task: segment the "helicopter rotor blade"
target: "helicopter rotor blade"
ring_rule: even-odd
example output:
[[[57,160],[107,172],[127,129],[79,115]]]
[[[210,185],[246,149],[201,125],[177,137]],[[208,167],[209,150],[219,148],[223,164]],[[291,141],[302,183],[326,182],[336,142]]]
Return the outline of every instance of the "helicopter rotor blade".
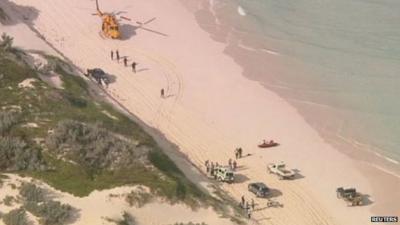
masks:
[[[139,28],[147,31],[150,32],[163,36],[168,37],[168,35],[154,30],[142,27]]]
[[[143,23],[145,25],[155,20],[157,18],[155,17]]]
[[[131,19],[124,16],[120,16],[120,18],[126,20],[131,21]]]

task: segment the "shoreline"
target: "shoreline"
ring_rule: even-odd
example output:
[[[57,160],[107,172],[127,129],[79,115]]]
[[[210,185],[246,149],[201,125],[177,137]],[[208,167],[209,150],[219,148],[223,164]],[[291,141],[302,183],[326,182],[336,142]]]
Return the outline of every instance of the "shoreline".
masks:
[[[270,84],[265,82],[271,79],[266,79],[263,77],[258,77],[252,76],[248,68],[254,65],[254,63],[247,63],[251,60],[246,59],[246,54],[257,54],[261,52],[265,52],[272,56],[270,57],[263,55],[263,58],[275,61],[274,56],[279,56],[280,53],[263,47],[259,48],[243,43],[243,38],[234,30],[230,31],[226,31],[225,35],[240,36],[237,37],[238,41],[233,41],[233,43],[229,43],[226,41],[227,37],[212,38],[216,41],[228,45],[228,44],[233,46],[226,46],[232,50],[228,50],[224,53],[233,58],[244,70],[243,75],[244,77],[261,84],[266,90],[271,91],[277,94],[296,109],[308,123],[310,125],[327,141],[333,146],[337,145],[337,141],[341,145],[348,145],[342,148],[355,150],[359,151],[360,157],[358,157],[354,154],[348,154],[352,159],[363,161],[362,158],[374,158],[376,163],[375,167],[389,174],[400,178],[400,161],[396,158],[392,158],[381,151],[372,151],[369,146],[362,143],[354,142],[342,136],[337,135],[334,137],[326,132],[322,127],[318,127],[315,122],[315,113],[310,113],[304,106],[308,104],[308,102],[303,103],[303,101],[294,99],[284,92],[279,90],[280,88],[284,89],[284,87],[275,86],[274,81]],[[224,30],[230,30],[225,27],[229,26],[229,24],[222,25],[217,23],[210,25],[211,24],[206,25],[209,19],[205,23],[205,19],[197,17],[197,22],[202,29],[210,34],[211,38],[218,36],[214,31],[219,29]],[[215,21],[221,21],[216,18],[211,6],[204,2],[202,10],[195,9],[193,5],[187,4],[181,1],[194,15],[197,11],[202,11],[209,7],[208,16],[213,15]],[[343,153],[351,152],[351,150],[338,149]],[[317,105],[319,104],[310,102],[310,104]],[[322,109],[326,105],[321,105]],[[315,108],[314,111],[318,111]]]
[[[82,68],[90,67],[100,64],[108,71],[117,74],[120,81],[111,85],[110,93],[148,125],[161,130],[168,139],[179,146],[182,152],[186,154],[193,164],[201,166],[205,159],[225,160],[232,156],[231,150],[238,144],[259,158],[251,157],[240,162],[246,165],[255,165],[240,173],[248,179],[234,187],[223,185],[236,199],[245,191],[247,182],[253,179],[262,179],[282,190],[282,195],[275,198],[285,203],[285,208],[261,212],[255,217],[269,216],[275,221],[282,219],[282,224],[296,221],[300,224],[337,224],[331,217],[335,207],[341,207],[343,202],[336,202],[332,205],[332,198],[310,189],[311,184],[307,177],[314,170],[303,163],[309,160],[317,161],[321,154],[303,147],[300,152],[294,152],[298,143],[305,144],[309,141],[317,139],[318,144],[310,146],[316,148],[326,148],[316,133],[305,126],[294,108],[285,103],[275,94],[261,86],[258,82],[252,82],[242,76],[241,70],[234,61],[216,53],[225,46],[209,42],[208,36],[198,31],[198,27],[192,28],[193,22],[187,14],[178,12],[176,16],[163,14],[158,10],[148,8],[153,3],[139,3],[143,8],[142,16],[155,13],[163,18],[154,27],[163,30],[162,23],[170,27],[177,18],[186,18],[181,25],[197,36],[188,43],[182,43],[187,36],[176,31],[171,31],[174,42],[143,32],[134,37],[134,45],[130,45],[129,41],[116,42],[105,40],[100,40],[89,32],[95,32],[97,26],[79,36],[87,38],[87,50],[79,52],[79,47],[73,45],[78,38],[69,36],[69,32],[82,31],[83,27],[72,28],[66,23],[66,30],[59,35],[69,38],[62,44],[51,38],[52,29],[58,29],[51,21],[39,18],[37,26],[49,37],[49,41],[55,44]],[[143,72],[143,76],[133,76],[116,65],[109,65],[109,60],[105,59],[110,48],[130,49],[135,55],[135,59],[141,60],[151,68],[149,72]],[[265,160],[282,158],[304,171],[305,178],[288,183],[276,182],[275,177],[267,176],[264,171]],[[255,150],[255,144],[266,135],[280,138],[283,144],[281,149],[266,153]],[[293,132],[302,132],[306,128],[305,137],[285,138],[287,130],[277,121],[270,121],[275,118],[278,120],[292,122]],[[158,90],[166,84],[173,97],[164,101],[158,99]],[[344,167],[354,169],[350,161],[328,148],[327,155],[337,159],[344,159]],[[216,71],[205,68],[201,71],[197,71],[198,64],[195,60],[215,66]],[[369,191],[368,182],[362,179],[358,173],[354,172],[348,176],[357,178],[364,188]],[[93,24],[97,18],[84,18],[83,13],[75,10],[74,13],[80,14],[84,24]],[[280,109],[271,112],[270,108],[252,105],[255,100]],[[248,109],[244,109],[248,118],[240,118],[241,114],[235,111],[237,104]],[[41,2],[37,3],[50,18],[54,13],[48,10]],[[342,208],[334,216],[344,214],[336,220],[342,221],[349,212],[345,213]],[[365,210],[362,208],[349,210],[360,216],[365,214]],[[195,48],[192,41],[208,44],[202,49]],[[236,95],[232,90],[221,88],[227,85],[242,93],[246,96]],[[216,55],[206,60],[201,57],[202,51]],[[298,208],[302,199],[309,199],[303,210]],[[181,45],[177,52],[172,52],[168,45]],[[166,9],[178,11],[180,7],[164,5]],[[193,50],[193,56],[184,52],[185,47]],[[334,194],[329,185],[321,188]],[[282,218],[290,209],[295,210],[286,218]],[[233,81],[228,81],[225,74],[232,74]],[[270,128],[260,127],[257,123],[269,124]],[[156,39],[161,44],[146,40],[146,38]],[[323,171],[321,175],[314,173],[314,177],[330,174]],[[329,169],[339,167],[329,163]],[[68,44],[73,44],[71,49],[65,49]],[[205,87],[211,93],[202,93]],[[253,131],[248,129],[252,126],[257,126]],[[97,45],[105,41],[104,47]],[[346,174],[346,171],[339,171],[339,174]],[[263,116],[258,112],[266,112]],[[358,220],[352,220],[356,225]],[[230,97],[235,96],[234,102]],[[189,61],[186,57],[193,57]],[[143,49],[138,49],[138,44]],[[232,138],[236,143],[231,143]],[[329,205],[328,210],[324,208]]]
[[[237,45],[233,47],[227,46],[233,43],[226,41],[228,35],[237,35],[234,30],[224,33],[225,37],[218,36],[217,30],[228,30],[229,24],[221,24],[220,20],[216,17],[216,13],[208,2],[204,1],[201,7],[196,6],[193,2],[189,4],[181,1],[184,6],[196,16],[197,23],[204,31],[208,32],[213,40],[227,45],[226,49],[231,48],[231,52],[223,52],[228,56],[233,58],[244,70],[243,77],[259,82],[266,90],[274,92],[296,109],[298,112],[311,127],[316,130],[323,139],[336,150],[346,155],[349,159],[353,160],[357,168],[369,179],[374,191],[378,195],[382,195],[382,188],[379,184],[385,183],[389,180],[395,180],[390,185],[394,187],[400,187],[400,163],[396,160],[369,149],[361,144],[355,144],[347,141],[346,139],[340,140],[340,137],[332,137],[326,132],[316,125],[312,119],[313,115],[308,114],[304,108],[291,99],[277,88],[273,88],[265,83],[266,78],[250,76],[250,71],[245,70],[254,63],[248,63],[249,60],[242,57],[240,51],[247,51],[251,53],[257,54],[257,52],[263,51],[273,56],[279,56],[279,53],[272,50],[265,49],[265,47],[258,49],[250,45],[247,45],[240,41],[236,41]],[[379,204],[371,209],[371,212],[382,213],[384,204]],[[200,12],[207,15],[207,17],[213,16],[214,21],[219,21],[215,23],[209,18],[205,19],[195,13]],[[391,213],[395,214],[397,210],[393,202]],[[395,198],[400,198],[400,193],[392,197]],[[236,38],[241,41],[241,36]],[[391,192],[396,193],[395,188]],[[267,56],[263,58],[274,58]],[[230,36],[230,40],[235,39]],[[208,13],[204,13],[208,10]]]

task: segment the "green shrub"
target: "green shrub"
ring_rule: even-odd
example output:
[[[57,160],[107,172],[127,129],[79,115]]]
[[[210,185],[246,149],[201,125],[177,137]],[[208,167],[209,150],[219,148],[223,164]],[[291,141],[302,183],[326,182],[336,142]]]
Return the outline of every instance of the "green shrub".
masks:
[[[3,221],[5,225],[28,225],[29,223],[28,218],[27,220],[27,215],[25,210],[21,208],[17,208],[19,209],[15,209],[4,215],[3,216]]]
[[[122,219],[113,219],[107,218],[105,219],[109,222],[111,222],[117,225],[136,225],[137,223],[133,216],[126,212],[124,212],[122,216]]]
[[[8,195],[3,199],[3,203],[7,206],[12,206],[12,205],[15,200],[16,199],[12,196]]]
[[[144,191],[138,190],[133,190],[135,191],[131,191],[125,198],[125,200],[130,206],[134,206],[139,208],[150,202],[153,198],[152,194]]]
[[[4,32],[1,36],[0,47],[1,48],[6,51],[8,51],[12,49],[13,41],[13,37],[10,36],[5,33]]]
[[[4,133],[8,132],[12,127],[14,125],[18,122],[17,116],[14,114],[16,113],[4,111],[0,111],[0,135],[4,135]]]
[[[30,148],[26,142],[19,138],[15,137],[0,137],[0,170],[12,171],[31,170],[45,170],[46,164],[43,158],[40,150],[35,148]]]
[[[46,199],[46,193],[44,189],[37,186],[33,184],[29,183],[23,183],[21,187],[20,188],[20,194],[25,202],[35,202],[33,203],[44,202]]]
[[[48,137],[46,141],[50,151],[76,162],[90,170],[112,169],[111,170],[131,168],[143,165],[147,160],[147,147],[138,147],[101,127],[98,125],[88,125],[75,121],[67,120],[59,123],[55,129],[53,134]]]
[[[38,217],[40,217],[40,223],[44,225],[61,225],[69,223],[74,215],[76,210],[74,208],[67,204],[61,204],[60,202],[51,200],[39,204],[37,203],[32,202],[28,202],[25,206],[27,210],[33,214]]]

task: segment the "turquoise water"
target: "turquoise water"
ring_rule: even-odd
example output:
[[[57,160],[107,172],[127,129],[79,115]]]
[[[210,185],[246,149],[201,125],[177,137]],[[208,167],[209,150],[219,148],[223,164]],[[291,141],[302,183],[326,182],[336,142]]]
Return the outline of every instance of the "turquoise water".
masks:
[[[315,124],[332,135],[395,160],[400,162],[400,5],[400,1],[395,0],[233,0],[212,1],[217,11],[223,12],[220,19],[231,20],[234,30],[245,39],[253,40],[254,47],[268,49],[278,53],[286,69],[266,79],[275,83],[275,91],[283,93],[292,102],[311,113],[318,113],[320,118]]]

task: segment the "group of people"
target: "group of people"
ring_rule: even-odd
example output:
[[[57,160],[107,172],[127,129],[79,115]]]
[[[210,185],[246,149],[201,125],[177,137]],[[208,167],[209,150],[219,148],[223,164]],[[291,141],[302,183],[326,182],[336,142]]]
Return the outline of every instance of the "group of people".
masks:
[[[208,173],[212,176],[214,176],[214,171],[215,171],[214,169],[219,166],[219,163],[218,162],[214,163],[215,162],[209,162],[211,161],[207,160],[205,162],[206,171],[208,175]]]
[[[237,169],[237,164],[236,160],[229,159],[228,162],[229,167],[234,171]]]
[[[215,163],[208,160],[206,160],[204,164],[205,165],[207,174],[211,174],[209,175],[214,176],[214,170],[215,168],[220,166],[221,165],[217,162],[215,162]],[[237,164],[236,160],[229,159],[228,162],[228,164],[231,170],[235,171],[237,168]]]
[[[236,148],[234,154],[235,152],[235,158],[237,159],[242,158],[243,151],[241,147],[237,147],[239,148]]]
[[[119,52],[119,50],[116,50],[115,53],[115,57],[118,63],[121,59]],[[131,64],[132,71],[135,73],[136,73],[136,69],[137,63],[133,61]],[[128,57],[126,56],[124,57],[123,58],[123,62],[125,67],[129,66],[128,65]],[[110,53],[111,59],[112,60],[114,60],[114,52],[115,51],[111,50],[111,55]]]
[[[119,64],[121,57],[119,51],[120,50],[115,50],[115,53],[114,52],[112,49],[110,53],[111,59],[112,60],[114,60],[114,54],[115,54],[115,58]],[[132,72],[136,73],[136,68],[137,64],[134,60],[131,64]],[[128,67],[128,57],[126,56],[124,57],[123,58],[123,62],[125,67]],[[161,88],[160,93],[161,98],[165,98],[165,90]]]
[[[239,205],[242,209],[244,209],[249,220],[251,217],[251,212],[255,210],[255,204],[254,199],[251,199],[251,202],[246,201],[244,196],[242,196],[241,199],[241,201]]]

